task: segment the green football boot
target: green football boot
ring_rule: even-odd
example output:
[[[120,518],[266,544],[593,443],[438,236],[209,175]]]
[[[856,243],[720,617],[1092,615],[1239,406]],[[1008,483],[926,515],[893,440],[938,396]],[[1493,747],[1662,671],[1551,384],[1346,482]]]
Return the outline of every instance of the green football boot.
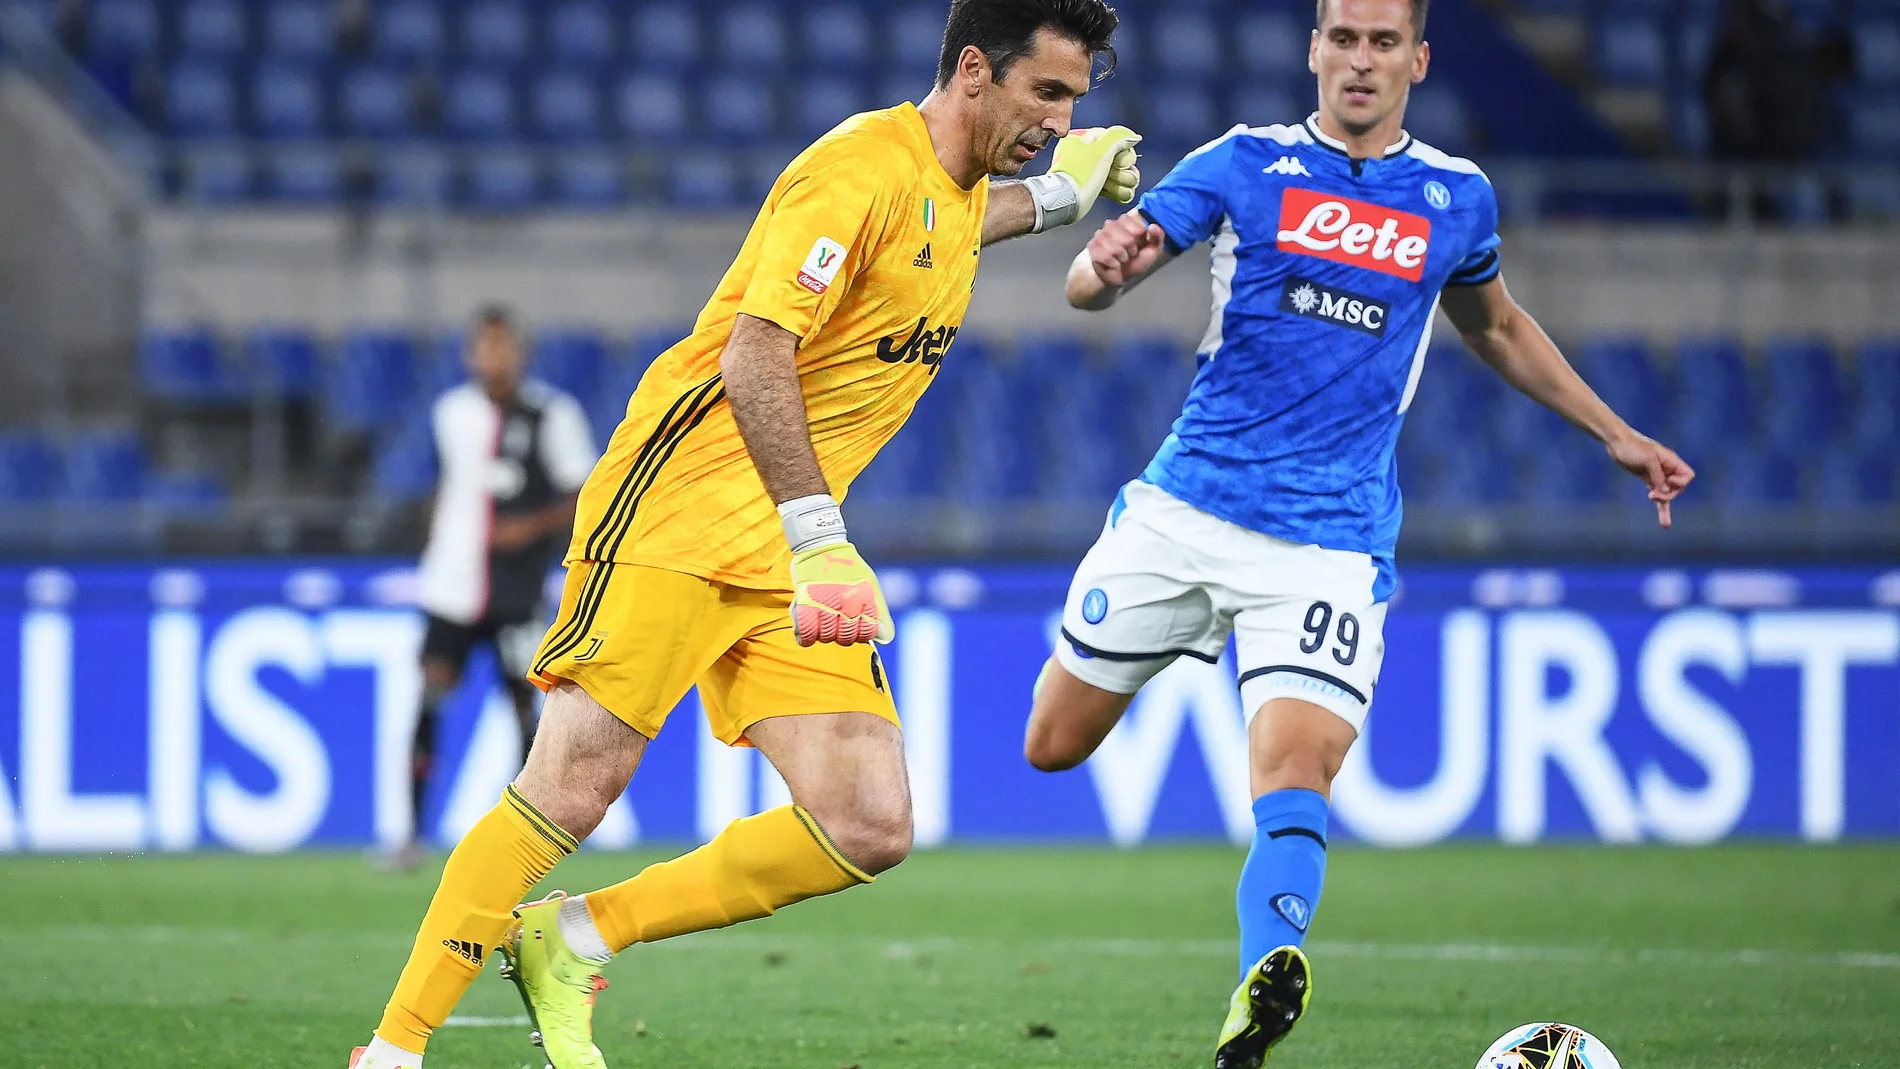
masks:
[[[1267,1061],[1271,1048],[1283,1039],[1303,1015],[1310,997],[1310,973],[1308,961],[1298,946],[1286,945],[1269,952],[1249,970],[1231,997],[1229,1014],[1222,1030],[1214,1059],[1215,1069],[1257,1069]]]
[[[515,985],[534,1028],[530,1041],[542,1048],[551,1069],[606,1069],[606,1063],[592,1040],[592,1016],[598,992],[609,986],[598,970],[600,966],[574,953],[559,932],[558,911],[566,892],[555,891],[546,899],[518,906],[513,912],[518,921],[506,933],[499,949],[505,960],[499,973]]]

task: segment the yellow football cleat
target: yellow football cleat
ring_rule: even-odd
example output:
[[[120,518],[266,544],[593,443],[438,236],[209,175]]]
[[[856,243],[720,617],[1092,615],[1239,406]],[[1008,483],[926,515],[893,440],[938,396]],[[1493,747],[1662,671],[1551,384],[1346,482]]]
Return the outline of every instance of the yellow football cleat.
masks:
[[[566,892],[555,891],[548,898],[519,906],[512,912],[518,921],[506,932],[499,950],[505,959],[499,973],[515,985],[534,1028],[530,1041],[542,1048],[551,1069],[606,1069],[606,1063],[592,1040],[592,1016],[598,992],[609,986],[597,970],[599,966],[573,953],[559,931],[558,912]]]
[[[1221,1032],[1214,1060],[1215,1069],[1256,1069],[1267,1061],[1271,1048],[1284,1039],[1304,1013],[1310,997],[1310,968],[1301,948],[1287,944],[1268,953],[1248,971],[1231,997],[1229,1014]]]

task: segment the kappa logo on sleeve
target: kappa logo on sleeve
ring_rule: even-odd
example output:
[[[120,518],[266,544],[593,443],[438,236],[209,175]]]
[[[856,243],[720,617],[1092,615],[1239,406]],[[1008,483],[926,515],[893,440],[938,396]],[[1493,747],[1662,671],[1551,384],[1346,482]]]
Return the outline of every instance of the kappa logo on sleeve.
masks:
[[[814,244],[798,274],[797,281],[800,286],[815,294],[824,294],[836,276],[847,253],[846,247],[827,237],[820,237]]]

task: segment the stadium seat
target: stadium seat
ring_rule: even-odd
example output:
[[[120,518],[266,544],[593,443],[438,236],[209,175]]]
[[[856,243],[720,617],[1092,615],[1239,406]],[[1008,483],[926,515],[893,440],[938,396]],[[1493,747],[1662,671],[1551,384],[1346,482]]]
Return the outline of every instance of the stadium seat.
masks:
[[[1634,88],[1658,88],[1665,82],[1668,74],[1668,55],[1659,21],[1639,15],[1607,16],[1597,24],[1593,62],[1599,76],[1607,85]]]
[[[447,199],[452,176],[452,167],[445,153],[435,146],[414,145],[377,153],[373,195],[380,202],[387,204],[418,205],[438,205]]]
[[[460,24],[460,52],[463,59],[473,63],[490,66],[511,66],[526,61],[532,41],[528,14],[518,0],[474,0],[462,9]]]
[[[465,335],[459,331],[450,331],[436,338],[431,351],[425,353],[418,367],[418,392],[416,408],[420,410],[426,409],[445,392],[461,385],[469,380],[465,357]]]
[[[770,132],[774,126],[773,92],[767,82],[738,74],[713,77],[705,83],[702,93],[702,113],[707,129],[720,138],[759,138]]]
[[[1862,450],[1891,459],[1900,455],[1900,339],[1875,339],[1864,343],[1856,349],[1854,363],[1854,388],[1851,394],[1848,422],[1850,439]]]
[[[339,101],[343,129],[352,136],[381,139],[409,137],[414,131],[412,99],[407,77],[389,66],[372,65],[358,67],[345,72],[339,81]]]
[[[635,331],[627,347],[627,360],[641,375],[664,352],[691,334],[694,324],[689,321],[663,325]]]
[[[729,154],[710,151],[681,153],[673,160],[667,186],[667,196],[670,203],[687,208],[724,208],[736,202],[741,179],[737,165]]]
[[[1189,357],[1194,346],[1166,334],[1127,333],[1112,337],[1106,349],[1107,364],[1128,383],[1128,407],[1121,419],[1128,455],[1139,460],[1152,455],[1169,433],[1192,382],[1194,367]]]
[[[1844,445],[1820,454],[1811,465],[1810,480],[1813,502],[1825,506],[1875,506],[1890,505],[1896,500],[1896,463],[1892,454],[1868,452]]]
[[[154,508],[173,516],[201,521],[225,510],[229,503],[229,495],[215,474],[203,471],[147,471],[143,483],[143,498]]]
[[[1312,110],[1300,103],[1304,98],[1296,96],[1280,83],[1263,81],[1242,83],[1233,87],[1228,94],[1228,101],[1222,124],[1223,131],[1236,122],[1251,126],[1298,123]]]
[[[516,131],[516,113],[513,89],[507,76],[496,69],[468,68],[457,72],[448,79],[444,92],[443,126],[452,136],[465,141],[500,141],[514,138]]]
[[[1246,73],[1267,78],[1287,80],[1308,77],[1306,66],[1310,25],[1283,11],[1256,10],[1237,18],[1232,29],[1232,41],[1238,68]]]
[[[165,93],[168,128],[177,136],[202,139],[234,136],[236,132],[237,106],[231,71],[222,65],[186,60],[173,65],[166,80]]]
[[[1709,14],[1688,12],[1683,14],[1676,27],[1674,56],[1678,82],[1693,86],[1698,85],[1700,77],[1706,69],[1716,30],[1717,20]]]
[[[1576,433],[1561,416],[1514,389],[1504,389],[1497,405],[1494,441],[1511,456],[1523,457],[1566,441],[1569,435]]]
[[[1211,77],[1224,67],[1221,46],[1222,31],[1217,28],[1211,15],[1205,12],[1180,11],[1170,12],[1148,24],[1146,37],[1157,69],[1170,76]]]
[[[510,146],[496,146],[476,149],[467,157],[462,189],[462,203],[471,208],[494,211],[515,210],[531,206],[539,196],[539,175],[535,159],[528,151]]]
[[[187,0],[176,13],[176,49],[180,54],[208,60],[231,61],[243,57],[248,45],[245,14],[239,0]]]
[[[1900,17],[1890,17],[1876,20],[1868,19],[1855,24],[1851,35],[1856,49],[1855,73],[1860,86],[1875,89],[1889,89],[1900,88]]]
[[[578,398],[589,397],[598,390],[607,359],[608,347],[606,340],[597,330],[583,327],[571,327],[537,331],[533,340],[531,374]]]
[[[888,10],[885,20],[884,39],[879,61],[923,83],[933,79],[944,31],[945,8],[936,4],[910,4]],[[897,101],[885,101],[885,107]]]
[[[1502,457],[1482,441],[1451,443],[1429,452],[1430,461],[1415,473],[1407,470],[1402,490],[1409,498],[1439,506],[1494,506],[1512,500],[1515,480],[1511,468]]]
[[[1610,407],[1638,430],[1654,435],[1664,435],[1669,396],[1667,384],[1658,369],[1646,342],[1637,337],[1597,337],[1586,340],[1576,353],[1577,370]]]
[[[600,101],[596,86],[588,75],[578,70],[554,69],[543,74],[534,82],[531,92],[531,113],[536,132],[551,140],[569,142],[590,142],[598,139],[601,131]]]
[[[1759,450],[1747,445],[1735,445],[1713,456],[1709,464],[1711,496],[1717,501],[1731,505],[1775,505],[1797,502],[1802,496],[1801,470],[1792,458],[1783,453]]]
[[[1876,161],[1889,161],[1900,157],[1900,98],[1855,99],[1849,106],[1849,128],[1855,154],[1861,158]]]
[[[1143,131],[1152,131],[1149,137],[1163,146],[1173,146],[1184,152],[1205,143],[1220,134],[1221,124],[1213,97],[1204,84],[1196,82],[1164,82],[1150,87],[1144,95]]]
[[[868,108],[862,84],[854,78],[834,76],[817,76],[801,83],[799,91],[793,98],[798,132],[803,138],[816,139],[844,119]]]
[[[855,4],[829,2],[805,9],[801,23],[801,50],[804,58],[817,69],[831,72],[860,69],[869,65],[875,55],[872,24],[864,8]]]
[[[336,47],[337,25],[334,5],[323,0],[267,0],[263,10],[263,37],[266,54],[281,59],[325,60],[334,53]]]
[[[110,60],[153,55],[158,50],[159,32],[157,7],[153,0],[94,0],[87,11],[86,26],[86,55],[93,60]]]
[[[371,41],[374,54],[386,62],[407,65],[424,65],[439,62],[446,50],[446,35],[441,8],[431,0],[381,0],[372,8]]]
[[[699,24],[692,5],[678,0],[651,0],[637,7],[631,16],[628,53],[632,60],[644,66],[684,71],[702,65],[703,46]]]
[[[45,436],[29,431],[9,429],[0,431],[0,502],[11,505],[44,501],[52,496],[63,482],[62,457]]]
[[[393,425],[411,406],[410,399],[415,390],[416,356],[414,339],[404,332],[357,328],[345,334],[332,361],[323,368],[321,387],[323,410],[332,426],[348,432],[371,432]]]
[[[63,450],[64,497],[83,502],[127,501],[136,499],[143,494],[147,464],[143,446],[138,436],[130,431],[97,431],[72,434],[65,442]]]
[[[1527,450],[1522,455],[1524,462],[1517,499],[1530,503],[1558,505],[1591,503],[1607,500],[1614,468],[1601,447],[1577,431],[1564,427],[1561,435]]]
[[[617,206],[625,202],[627,195],[626,169],[618,155],[610,151],[585,148],[572,148],[558,153],[549,161],[548,195],[553,202],[567,207],[597,209]]]
[[[318,75],[308,66],[277,61],[265,61],[252,72],[250,97],[253,129],[262,137],[284,140],[308,140],[325,136],[324,91]]]
[[[320,142],[275,147],[265,151],[261,164],[263,195],[280,201],[309,204],[333,203],[342,199],[346,189],[342,156],[333,144]]]
[[[309,396],[315,390],[319,360],[319,346],[316,338],[304,328],[276,326],[255,329],[247,335],[243,348],[246,376],[252,391],[258,395],[281,399],[294,399]]]
[[[1406,108],[1405,121],[1406,129],[1423,142],[1455,155],[1464,155],[1472,151],[1474,142],[1470,117],[1457,91],[1450,82],[1428,81],[1412,87]]]
[[[1085,96],[1076,102],[1072,114],[1072,127],[1079,129],[1128,123],[1130,117],[1123,103],[1132,95],[1124,93],[1112,79],[1109,83],[1095,87]],[[878,106],[889,106],[904,98],[887,96]],[[923,100],[923,92],[917,92],[908,97],[914,102]],[[1030,169],[1035,171],[1040,165],[1032,164]],[[1143,145],[1143,154],[1150,146]],[[1149,173],[1144,165],[1144,174]]]
[[[728,5],[718,14],[716,44],[720,61],[733,69],[757,74],[777,71],[785,65],[789,50],[787,30],[778,6],[754,2],[741,2]]]
[[[629,358],[610,361],[603,369],[600,387],[593,393],[580,398],[598,446],[604,449],[609,442],[614,431],[624,417],[628,402],[648,364]]]
[[[957,377],[941,385],[954,387],[950,435],[954,447],[945,480],[946,495],[960,501],[990,502],[1033,498],[1044,463],[1036,430],[1041,425],[1032,412],[1032,394],[1016,362],[984,358],[965,346],[966,339],[960,337],[955,345],[959,352]]]
[[[676,78],[662,73],[634,71],[621,77],[615,91],[616,112],[621,129],[636,142],[670,144],[681,140],[690,128],[685,90]]]
[[[1114,368],[1086,361],[1075,373],[1042,381],[1039,429],[1042,458],[1038,471],[1041,494],[1047,499],[1107,504],[1121,485],[1138,474],[1146,455],[1132,451],[1127,437],[1109,416],[1127,410],[1131,392],[1129,382]]]
[[[1500,379],[1457,342],[1441,341],[1431,345],[1404,424],[1421,434],[1421,442],[1435,448],[1487,445],[1496,433],[1497,412],[1504,389]]]
[[[607,5],[597,0],[564,0],[547,17],[546,32],[550,61],[565,67],[602,68],[611,63],[616,55],[614,21]]]
[[[253,164],[248,152],[236,145],[208,145],[186,149],[179,163],[178,190],[185,199],[202,204],[219,204],[242,200],[251,194]]]
[[[1725,338],[1690,338],[1679,341],[1675,348],[1676,414],[1673,445],[1681,451],[1706,456],[1748,442],[1753,430],[1753,409],[1747,376],[1739,342]]]
[[[388,435],[378,444],[372,462],[371,487],[375,495],[387,501],[410,501],[424,499],[433,492],[437,475],[437,461],[429,417],[426,410],[412,415],[394,432]]]
[[[1823,338],[1786,338],[1769,341],[1764,351],[1763,421],[1768,446],[1789,453],[1821,446],[1837,438],[1843,412],[1839,372],[1830,344]]]

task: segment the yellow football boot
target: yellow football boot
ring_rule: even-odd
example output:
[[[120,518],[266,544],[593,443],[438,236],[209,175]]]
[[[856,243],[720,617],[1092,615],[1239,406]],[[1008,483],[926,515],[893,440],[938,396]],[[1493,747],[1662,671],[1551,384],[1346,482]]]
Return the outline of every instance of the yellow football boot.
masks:
[[[499,949],[505,960],[499,973],[515,985],[534,1028],[530,1041],[542,1048],[551,1069],[606,1069],[606,1063],[592,1040],[592,1016],[598,992],[609,986],[598,972],[599,965],[575,954],[561,936],[557,915],[566,892],[554,891],[548,898],[519,906],[512,912],[518,921],[507,930]]]
[[[1230,999],[1230,1011],[1220,1035],[1214,1061],[1215,1069],[1257,1069],[1267,1061],[1271,1048],[1283,1039],[1304,1013],[1310,997],[1310,974],[1308,961],[1298,946],[1286,945],[1269,952],[1247,972]]]

